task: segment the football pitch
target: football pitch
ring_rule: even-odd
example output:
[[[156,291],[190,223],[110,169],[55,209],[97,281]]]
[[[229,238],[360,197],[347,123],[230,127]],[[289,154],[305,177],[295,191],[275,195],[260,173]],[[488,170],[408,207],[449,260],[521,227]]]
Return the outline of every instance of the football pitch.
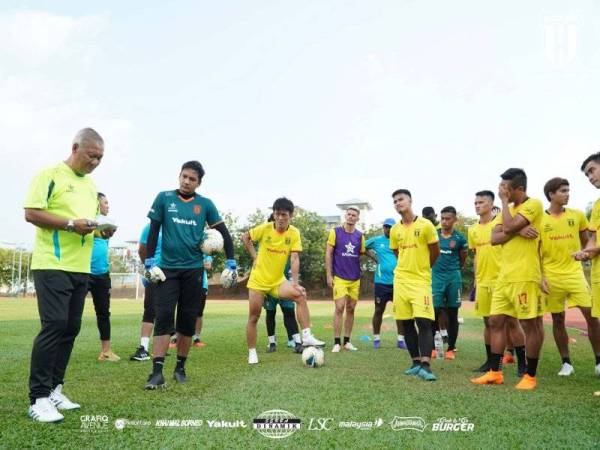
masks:
[[[591,395],[600,388],[600,380],[593,375],[594,362],[587,338],[574,329],[569,332],[578,341],[570,347],[576,372],[570,379],[556,376],[561,364],[548,327],[538,374],[538,389],[523,393],[513,388],[517,381],[515,365],[505,367],[505,386],[476,386],[469,383],[473,368],[482,363],[481,321],[463,307],[464,323],[461,327],[456,361],[433,360],[432,368],[439,381],[429,383],[402,373],[409,365],[408,352],[396,348],[393,318],[385,317],[381,350],[372,350],[372,342],[360,341],[360,336],[369,335],[373,302],[359,302],[353,341],[360,351],[331,354],[331,302],[310,302],[314,335],[327,341],[324,367],[316,369],[303,368],[300,357],[284,346],[287,340],[280,312],[277,317],[279,349],[276,353],[267,354],[264,314],[259,323],[259,365],[248,366],[245,341],[246,301],[207,301],[203,334],[204,348],[192,348],[186,367],[189,379],[186,385],[176,385],[170,377],[175,363],[172,349],[165,366],[168,388],[154,392],[142,390],[152,362],[130,362],[128,358],[138,345],[142,301],[113,299],[111,309],[113,350],[123,358],[119,363],[98,362],[99,342],[92,302],[87,301],[81,332],[77,339],[66,377],[65,394],[83,406],[79,411],[65,412],[65,421],[59,424],[39,424],[28,418],[27,381],[32,340],[39,328],[36,304],[32,299],[1,299],[0,304],[0,417],[0,448],[184,448],[374,448],[591,448],[600,446],[600,428],[596,422],[600,399]],[[285,410],[301,420],[300,429],[286,438],[270,439],[253,428],[253,419],[271,410]],[[434,431],[441,424],[450,424],[459,431]]]

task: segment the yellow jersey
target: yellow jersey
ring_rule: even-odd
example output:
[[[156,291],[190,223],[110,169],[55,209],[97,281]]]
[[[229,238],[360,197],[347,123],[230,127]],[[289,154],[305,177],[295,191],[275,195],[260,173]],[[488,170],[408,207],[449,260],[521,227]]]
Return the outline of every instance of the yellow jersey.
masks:
[[[598,234],[598,230],[600,229],[600,198],[594,204],[592,209],[589,226],[589,231],[596,233],[596,246],[600,245],[600,238]],[[591,275],[591,279],[592,283],[600,283],[600,256],[596,256],[592,261]]]
[[[508,241],[502,245],[500,272],[498,278],[498,282],[524,282],[528,281],[541,282],[541,272],[539,248],[539,244],[540,240],[539,236],[535,239],[527,239],[517,234]],[[516,207],[513,205],[509,206],[509,212],[512,217],[518,214],[522,215],[540,233],[542,217],[544,213],[542,202],[538,199],[528,198],[526,201]],[[498,214],[496,218],[497,224],[502,225],[503,221],[502,214]]]
[[[405,225],[401,222],[396,223],[390,230],[390,249],[398,251],[398,258],[396,267],[394,271],[395,280],[396,279],[404,283],[419,284],[431,284],[431,272],[429,244],[433,244],[438,242],[438,234],[433,224],[428,220],[418,216],[415,221],[409,225]]]
[[[486,224],[477,223],[471,226],[468,230],[468,245],[470,250],[475,250],[476,254],[476,269],[475,278],[477,286],[486,287],[493,286],[498,276],[500,267],[501,253],[501,245],[492,246],[491,241],[492,232],[497,223],[496,217]]]
[[[281,233],[277,231],[273,222],[267,222],[251,229],[249,232],[252,241],[258,243],[258,252],[255,266],[252,269],[249,282],[259,285],[266,288],[278,286],[285,280],[284,271],[289,257],[292,252],[302,252],[302,247],[300,233],[296,227],[290,225],[287,230]]]
[[[541,230],[540,230],[543,273],[545,277],[554,278],[562,278],[572,276],[581,277],[583,268],[581,263],[575,260],[571,255],[581,249],[581,244],[579,232],[587,229],[589,225],[584,213],[580,210],[565,208],[565,210],[557,216],[551,214],[547,212],[543,214]]]

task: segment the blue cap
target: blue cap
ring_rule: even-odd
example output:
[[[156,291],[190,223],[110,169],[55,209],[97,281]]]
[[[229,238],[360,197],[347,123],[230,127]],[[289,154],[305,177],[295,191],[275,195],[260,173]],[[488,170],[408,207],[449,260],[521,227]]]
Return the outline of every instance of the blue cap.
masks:
[[[395,225],[396,222],[395,221],[393,218],[388,218],[384,220],[383,225],[384,226],[391,226]]]

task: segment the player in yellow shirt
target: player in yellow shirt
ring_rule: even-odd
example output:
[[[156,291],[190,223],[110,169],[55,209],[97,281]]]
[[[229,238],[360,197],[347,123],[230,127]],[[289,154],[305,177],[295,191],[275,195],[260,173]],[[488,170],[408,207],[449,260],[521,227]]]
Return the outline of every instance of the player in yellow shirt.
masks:
[[[568,204],[570,188],[568,181],[562,178],[553,178],[544,185],[544,194],[551,204],[542,219],[541,238],[542,269],[543,273],[542,288],[545,292],[545,309],[552,314],[554,338],[562,360],[562,366],[558,374],[560,376],[569,376],[575,372],[570,358],[568,344],[568,336],[565,326],[565,300],[569,308],[578,307],[586,320],[590,342],[596,358],[596,372],[600,371],[600,322],[591,315],[591,294],[581,263],[575,260],[572,255],[586,245],[588,240],[587,229],[589,225],[584,213],[579,210],[564,207]]]
[[[247,326],[247,340],[249,352],[248,364],[258,364],[258,358],[256,350],[257,332],[257,323],[260,317],[265,296],[269,295],[273,297],[293,300],[298,306],[297,313],[298,321],[302,328],[302,340],[304,346],[323,346],[325,342],[315,339],[310,329],[310,316],[306,299],[306,291],[299,283],[299,275],[300,265],[299,254],[302,250],[300,231],[290,223],[294,210],[294,204],[287,198],[278,198],[273,205],[273,214],[275,221],[262,224],[251,229],[242,236],[243,243],[253,260],[253,266],[247,286],[249,290],[249,314]],[[291,261],[291,281],[287,280],[284,275],[284,270],[289,257]],[[255,249],[254,243],[258,243],[258,254]]]
[[[492,245],[491,240],[492,232],[496,223],[493,204],[495,197],[494,192],[486,190],[475,193],[475,209],[481,220],[469,228],[468,233],[469,249],[474,252],[475,281],[475,311],[476,315],[483,318],[484,324],[484,340],[486,351],[486,362],[475,371],[479,372],[486,372],[490,370],[491,354],[491,346],[489,320],[493,290],[500,269],[501,247]],[[519,364],[518,372],[519,376],[523,375],[526,369],[525,350],[525,337],[517,319],[508,317],[506,331],[507,346],[515,347]],[[513,355],[508,353],[504,356],[503,363],[514,362]]]
[[[541,271],[539,249],[539,233],[543,212],[542,201],[527,197],[527,176],[522,169],[510,168],[501,175],[502,180],[499,187],[499,197],[502,202],[502,213],[498,217],[492,235],[492,245],[502,245],[500,270],[492,297],[489,322],[491,333],[491,358],[490,371],[480,377],[471,380],[475,384],[503,384],[501,362],[505,346],[505,327],[509,317],[520,319],[526,336],[527,371],[516,387],[518,389],[534,389],[537,383],[536,376],[539,354],[544,336],[542,317],[544,313],[540,288],[541,278]]]
[[[395,209],[403,218],[390,229],[390,248],[396,252],[398,259],[394,274],[394,288],[393,292],[394,314],[396,320],[402,320],[405,332],[405,341],[412,360],[412,366],[404,372],[408,375],[416,375],[427,381],[435,381],[437,377],[431,372],[430,359],[433,348],[433,340],[432,327],[435,316],[434,312],[431,281],[431,269],[440,253],[438,234],[434,226],[429,220],[416,216],[412,210],[412,197],[410,191],[398,188],[392,195]]]

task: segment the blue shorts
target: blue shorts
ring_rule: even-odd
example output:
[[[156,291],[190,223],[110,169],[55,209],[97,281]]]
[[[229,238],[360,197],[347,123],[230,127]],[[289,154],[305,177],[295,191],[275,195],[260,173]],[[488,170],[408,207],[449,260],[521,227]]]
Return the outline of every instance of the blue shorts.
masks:
[[[386,284],[374,283],[374,295],[376,304],[381,304],[386,305],[388,301],[393,301],[393,284]]]
[[[291,300],[281,299],[267,295],[264,300],[263,307],[267,310],[276,310],[278,303],[282,309],[294,309],[295,305],[295,302]]]

